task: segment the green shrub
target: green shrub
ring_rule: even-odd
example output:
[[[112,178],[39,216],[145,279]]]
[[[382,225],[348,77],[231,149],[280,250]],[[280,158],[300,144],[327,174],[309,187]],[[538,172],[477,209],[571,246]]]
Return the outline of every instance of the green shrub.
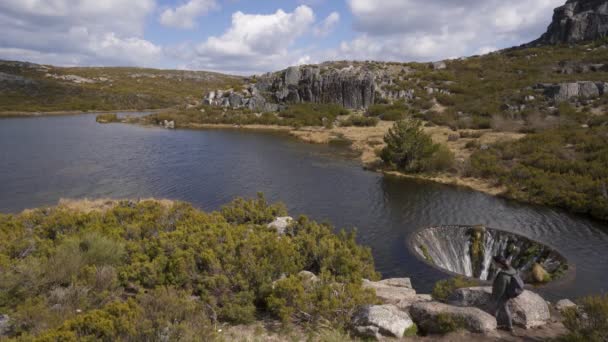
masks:
[[[404,102],[397,102],[393,104],[377,104],[373,105],[368,108],[367,113],[370,116],[379,118],[386,121],[397,121],[405,119],[409,111],[408,107],[406,106]]]
[[[436,333],[445,334],[453,332],[459,330],[464,329],[465,325],[463,319],[447,314],[442,313],[436,316],[437,323],[436,321],[437,330]]]
[[[377,125],[379,121],[377,118],[373,117],[367,117],[359,115],[354,115],[348,118],[348,119],[341,122],[341,126],[346,127],[350,126],[363,127],[373,127]]]
[[[439,171],[447,169],[453,165],[454,157],[452,152],[446,147],[433,143],[430,136],[425,133],[422,128],[422,122],[418,120],[410,119],[396,122],[384,138],[386,146],[381,152],[380,156],[386,165],[407,172],[414,172],[412,173]]]
[[[579,308],[569,308],[563,313],[564,319],[563,323],[570,332],[565,336],[559,339],[563,341],[574,342],[584,341],[595,342],[607,341],[608,337],[608,295],[602,296],[593,296],[582,299]]]
[[[432,297],[437,300],[445,302],[452,294],[456,290],[460,288],[464,288],[477,286],[479,283],[476,281],[461,277],[452,278],[443,280],[437,282],[434,287],[432,293]]]
[[[474,176],[491,179],[506,185],[511,197],[531,202],[564,208],[574,212],[587,214],[602,219],[608,219],[608,136],[608,127],[598,127],[587,129],[575,127],[564,127],[530,135],[518,141],[498,143],[488,149],[475,151],[470,159],[469,173]]]

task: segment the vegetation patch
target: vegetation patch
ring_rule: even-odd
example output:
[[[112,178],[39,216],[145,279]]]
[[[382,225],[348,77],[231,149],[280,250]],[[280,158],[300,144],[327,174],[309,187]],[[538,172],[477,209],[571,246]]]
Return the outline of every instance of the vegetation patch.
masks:
[[[571,342],[600,342],[608,340],[608,295],[602,296],[594,296],[583,298],[580,302],[578,308],[568,308],[563,314],[564,319],[563,323],[570,332],[565,336],[559,339],[560,341]]]
[[[117,115],[118,114],[108,113],[104,113],[106,114],[101,114],[96,116],[96,122],[99,123],[105,124],[107,123],[111,123],[120,122],[120,120]]]
[[[460,288],[465,288],[479,286],[479,281],[471,280],[460,276],[452,278],[438,281],[435,285],[432,292],[432,297],[436,300],[446,302],[451,295],[452,295],[454,291]]]
[[[528,136],[516,142],[498,143],[485,150],[478,150],[471,156],[469,173],[474,176],[494,180],[506,186],[511,197],[525,201],[551,206],[564,208],[577,213],[584,213],[603,220],[608,219],[608,127],[604,126],[588,128],[570,127],[559,128]]]
[[[205,213],[181,202],[123,201],[104,206],[103,210],[79,211],[74,205],[28,211],[17,215],[0,215],[0,311],[10,316],[9,337],[27,340],[157,340],[161,335],[170,340],[207,340],[216,337],[218,323],[247,324],[266,316],[307,327],[323,326],[341,330],[356,306],[375,303],[375,294],[361,287],[361,278],[377,279],[370,250],[356,244],[354,233],[332,233],[333,228],[301,217],[282,235],[265,226],[277,216],[286,215],[284,205],[269,205],[262,196],[253,200],[238,199],[217,212]],[[318,281],[310,283],[298,275],[302,270],[318,274]]]

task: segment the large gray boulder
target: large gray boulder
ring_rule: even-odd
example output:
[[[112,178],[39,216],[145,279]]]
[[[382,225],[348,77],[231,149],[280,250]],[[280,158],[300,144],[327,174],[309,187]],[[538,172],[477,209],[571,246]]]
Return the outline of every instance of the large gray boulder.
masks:
[[[549,307],[544,299],[536,293],[526,290],[521,295],[510,301],[509,307],[513,316],[513,320],[514,324],[527,329],[544,325],[548,323],[551,317]],[[492,314],[491,287],[472,287],[468,288],[457,289],[449,299],[450,304],[462,307],[476,307],[486,311]]]
[[[603,81],[597,83],[589,81],[583,81],[581,82],[572,82],[556,84],[541,84],[537,85],[537,89],[543,90],[546,96],[556,102],[561,102],[580,97],[581,98],[596,98],[605,93],[606,85]]]
[[[378,298],[387,304],[398,304],[401,300],[414,297],[416,293],[412,286],[409,278],[397,278],[395,279],[387,279],[377,282],[373,282],[366,279],[363,280],[363,287],[374,289]]]
[[[566,4],[555,9],[552,21],[545,34],[531,44],[550,44],[573,43],[598,39],[608,35],[608,2],[604,0],[568,0]]]
[[[405,331],[414,325],[413,321],[407,313],[392,305],[379,305],[375,306],[366,306],[357,311],[353,317],[352,324],[356,333],[363,336],[379,339],[385,336],[400,338],[404,335]]]
[[[435,302],[425,302],[413,304],[409,311],[411,317],[420,330],[426,333],[444,333],[446,324],[448,320],[456,325],[460,328],[471,332],[487,334],[495,331],[497,327],[496,319],[491,315],[477,308],[471,307],[461,307]]]

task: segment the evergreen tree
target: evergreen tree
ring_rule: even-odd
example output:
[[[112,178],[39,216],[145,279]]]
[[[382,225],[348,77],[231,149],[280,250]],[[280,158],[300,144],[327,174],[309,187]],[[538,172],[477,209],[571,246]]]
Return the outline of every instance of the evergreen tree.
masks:
[[[384,138],[384,140],[387,145],[381,152],[381,157],[385,164],[407,172],[421,172],[426,170],[428,162],[439,149],[440,145],[434,144],[430,136],[423,131],[421,121],[413,119],[406,119],[395,123]]]

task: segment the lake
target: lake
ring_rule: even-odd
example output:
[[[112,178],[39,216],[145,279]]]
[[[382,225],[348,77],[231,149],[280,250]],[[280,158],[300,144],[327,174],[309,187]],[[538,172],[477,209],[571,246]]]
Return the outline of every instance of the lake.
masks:
[[[521,234],[554,247],[576,266],[571,279],[538,290],[553,300],[608,291],[608,224],[569,214],[560,210],[524,204],[456,187],[420,181],[383,176],[366,170],[343,147],[305,144],[284,134],[230,130],[173,130],[118,124],[100,125],[95,123],[95,114],[86,115],[0,119],[0,213],[15,213],[27,208],[56,204],[60,198],[135,198],[156,197],[187,201],[204,210],[215,210],[238,196],[252,197],[262,191],[271,202],[283,201],[293,217],[304,214],[318,221],[327,221],[339,228],[357,228],[359,242],[371,248],[379,271],[386,277],[410,277],[418,291],[430,291],[435,281],[447,277],[443,273],[423,263],[409,251],[407,241],[411,233],[423,227],[446,224],[480,224]]]

